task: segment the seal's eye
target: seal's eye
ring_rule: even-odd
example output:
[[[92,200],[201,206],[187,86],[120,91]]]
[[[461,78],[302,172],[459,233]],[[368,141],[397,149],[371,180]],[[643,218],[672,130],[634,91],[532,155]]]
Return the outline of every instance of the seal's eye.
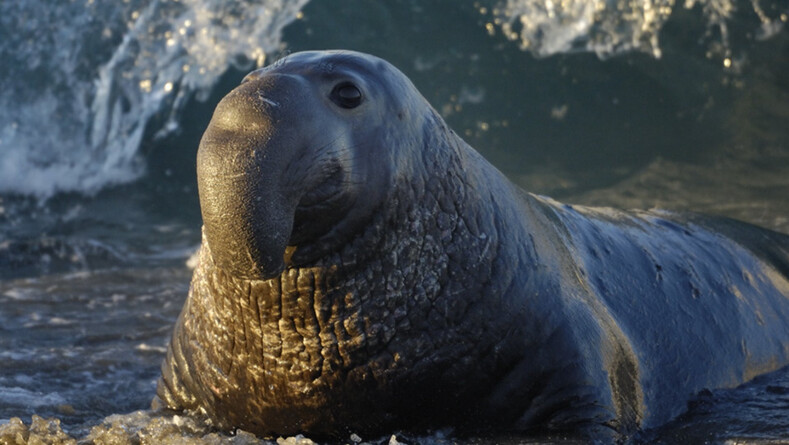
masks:
[[[361,104],[362,98],[362,93],[354,84],[347,82],[337,85],[332,91],[330,97],[334,103],[343,108],[349,109],[354,108]]]

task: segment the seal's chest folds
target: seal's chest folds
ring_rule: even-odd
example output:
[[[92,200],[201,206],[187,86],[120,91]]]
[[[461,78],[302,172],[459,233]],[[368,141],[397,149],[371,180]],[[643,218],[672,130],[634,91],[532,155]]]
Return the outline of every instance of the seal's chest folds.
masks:
[[[198,182],[204,227],[200,255],[186,303],[174,329],[156,394],[159,407],[201,412],[222,430],[243,429],[262,436],[293,434],[345,438],[349,431],[370,436],[402,431],[554,430],[601,439],[657,426],[684,412],[689,398],[703,389],[733,386],[789,363],[789,236],[734,221],[659,212],[630,212],[565,205],[521,191],[452,132],[402,73],[381,59],[351,51],[296,53],[251,74],[219,103],[198,150]]]

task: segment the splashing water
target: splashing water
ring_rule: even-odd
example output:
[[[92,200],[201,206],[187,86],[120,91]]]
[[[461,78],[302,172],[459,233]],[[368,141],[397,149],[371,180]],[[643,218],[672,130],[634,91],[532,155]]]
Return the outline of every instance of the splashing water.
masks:
[[[248,68],[253,64],[262,65],[266,53],[278,50],[282,28],[293,20],[307,0],[224,1],[220,0],[172,0],[56,2],[51,0],[0,3],[0,76],[6,85],[0,95],[0,193],[20,193],[46,198],[60,191],[95,192],[107,185],[128,182],[140,177],[145,167],[137,151],[147,127],[153,119],[167,120],[156,132],[159,137],[179,128],[178,115],[190,97],[204,98],[228,67]]]
[[[503,6],[493,11],[495,21],[510,40],[519,41],[521,48],[541,57],[570,52],[592,52],[603,58],[631,51],[643,51],[659,59],[662,54],[658,39],[660,31],[676,7],[676,0],[643,0],[634,2],[621,0],[507,0]],[[715,28],[719,31],[724,63],[727,68],[731,63],[727,22],[736,9],[736,0],[686,0],[683,6],[687,9],[700,8],[707,22],[708,34]],[[761,22],[761,27],[757,31],[757,38],[765,39],[779,32],[786,19],[785,14],[773,20],[765,13],[757,0],[751,0],[751,7]]]

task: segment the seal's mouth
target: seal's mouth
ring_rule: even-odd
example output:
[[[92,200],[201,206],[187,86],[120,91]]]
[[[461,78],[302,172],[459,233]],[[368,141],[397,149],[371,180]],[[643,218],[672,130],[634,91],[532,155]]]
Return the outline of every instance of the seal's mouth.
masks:
[[[299,215],[304,215],[319,214],[330,210],[342,201],[343,194],[341,190],[336,191],[326,192],[319,192],[314,195],[307,197],[300,202],[296,210],[297,220],[296,226],[291,236],[299,237],[299,231],[302,221],[300,221]],[[307,221],[302,222],[306,223]]]
[[[293,230],[290,235],[289,245],[298,246],[302,251],[307,250],[305,244],[309,244],[318,240],[331,232],[336,223],[346,215],[348,209],[353,203],[353,196],[351,192],[350,184],[341,168],[335,167],[328,178],[302,196],[295,210]]]
[[[319,211],[330,206],[340,200],[346,190],[346,184],[342,170],[338,167],[333,169],[328,178],[319,185],[306,193],[302,196],[297,207],[297,211]]]

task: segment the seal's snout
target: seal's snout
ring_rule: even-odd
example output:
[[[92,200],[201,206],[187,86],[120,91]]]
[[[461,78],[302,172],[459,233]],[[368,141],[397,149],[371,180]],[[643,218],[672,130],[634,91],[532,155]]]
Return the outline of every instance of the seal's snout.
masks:
[[[198,185],[205,235],[215,263],[225,271],[239,278],[254,279],[267,279],[280,274],[285,266],[283,257],[291,232],[296,204],[284,194],[279,179],[287,161],[287,150],[283,150],[274,131],[271,109],[279,106],[280,99],[269,97],[262,92],[259,83],[247,82],[229,93],[218,105],[201,141],[197,158]]]

